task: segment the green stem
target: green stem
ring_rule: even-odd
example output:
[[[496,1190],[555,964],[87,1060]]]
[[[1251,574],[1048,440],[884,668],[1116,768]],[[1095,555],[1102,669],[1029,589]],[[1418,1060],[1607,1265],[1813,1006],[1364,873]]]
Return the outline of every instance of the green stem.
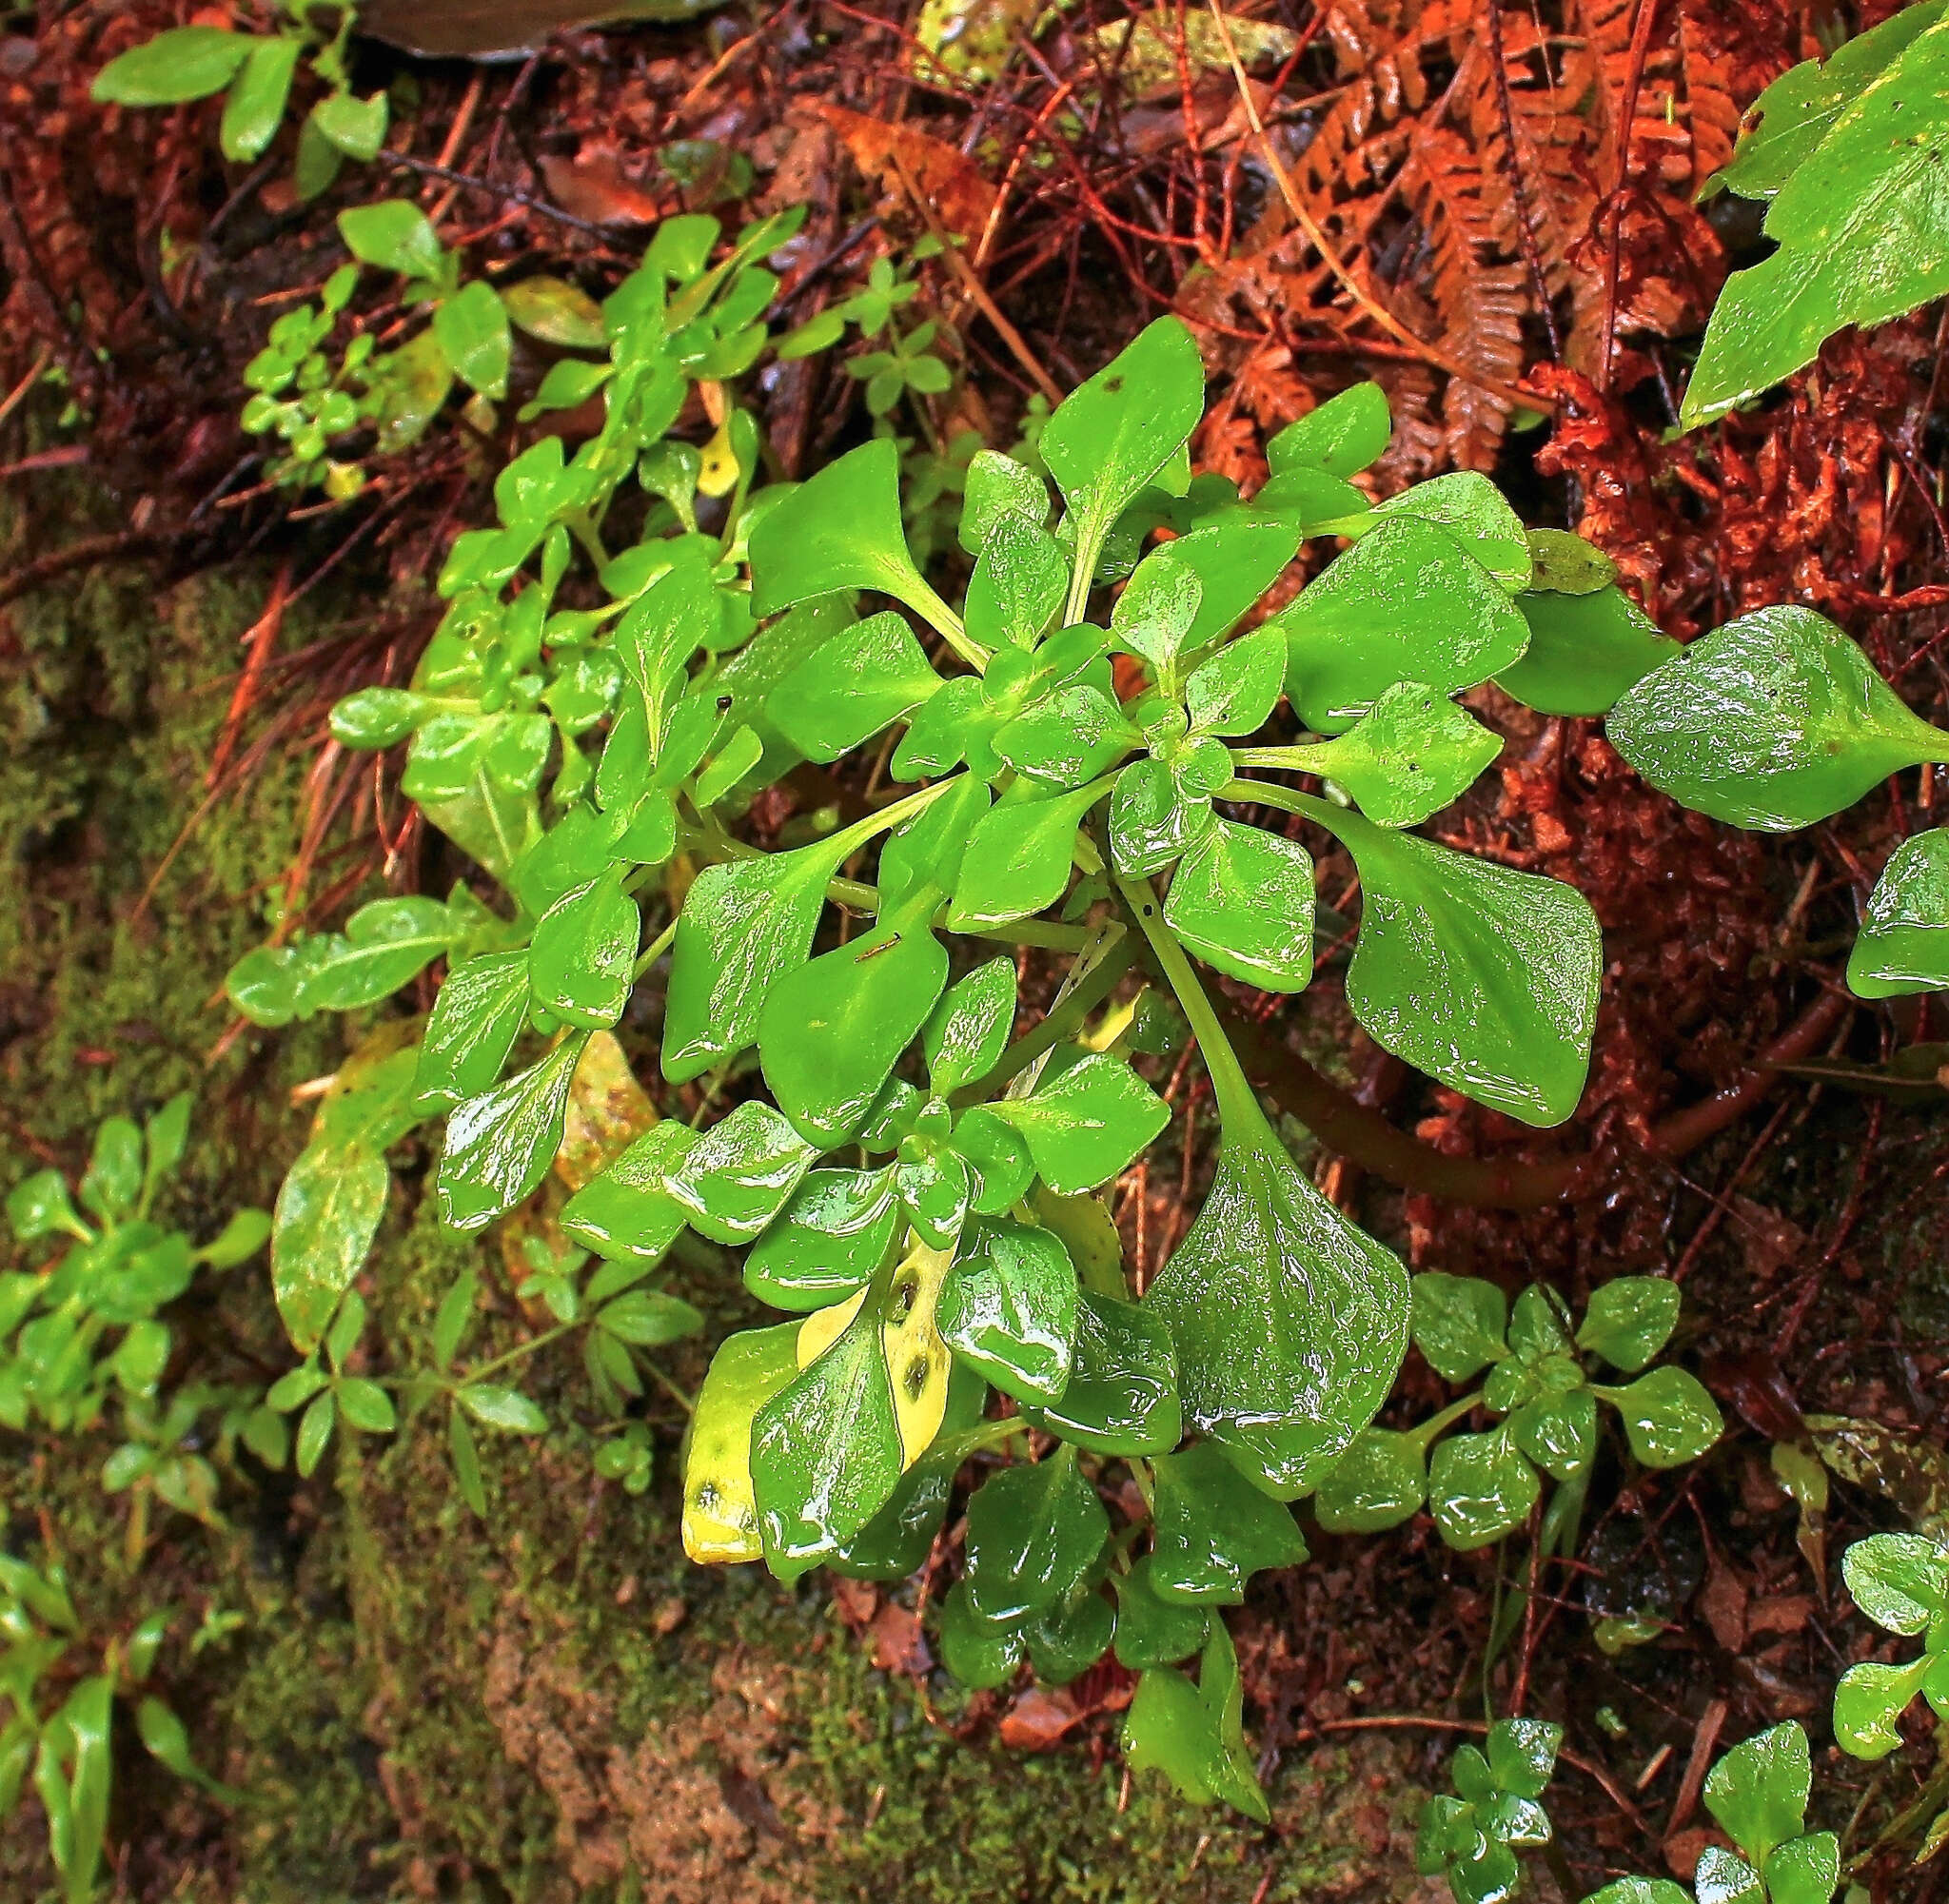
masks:
[[[1447,1428],[1471,1411],[1482,1401],[1482,1390],[1477,1390],[1450,1404],[1408,1433],[1424,1452]]]
[[[1117,876],[1117,884],[1188,1018],[1196,1038],[1224,1119],[1243,1125],[1259,1115],[1256,1100],[1242,1067],[1182,947],[1163,921],[1158,902],[1148,879]]]
[[[640,955],[633,969],[633,979],[640,979],[673,943],[678,932],[679,921],[674,918]]]
[[[957,656],[977,674],[983,674],[991,657],[988,650],[967,637],[962,618],[916,573],[908,579],[906,590],[899,598],[932,625]]]
[[[1327,801],[1276,783],[1235,778],[1218,792],[1217,798],[1235,803],[1255,803],[1272,806],[1312,819],[1339,836],[1343,810]]]
[[[470,1385],[525,1357],[534,1353],[582,1325],[579,1322],[561,1324],[522,1345],[451,1381],[447,1385],[450,1391]]]

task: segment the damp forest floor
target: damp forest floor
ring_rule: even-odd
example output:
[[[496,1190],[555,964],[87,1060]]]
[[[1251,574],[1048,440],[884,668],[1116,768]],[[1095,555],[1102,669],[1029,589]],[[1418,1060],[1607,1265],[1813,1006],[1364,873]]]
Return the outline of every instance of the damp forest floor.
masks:
[[[1698,1781],[1713,1749],[1791,1718],[1813,1737],[1818,1816],[1864,1851],[1930,1775],[1927,1735],[1878,1772],[1837,1754],[1827,1718],[1835,1678],[1876,1641],[1840,1586],[1847,1541],[1949,1507],[1941,1392],[1949,1359],[1949,1096],[1923,1081],[1887,1097],[1875,1071],[1898,1049],[1949,1036],[1923,1010],[1861,1010],[1826,1022],[1827,1079],[1769,1075],[1718,1121],[1696,1114],[1830,989],[1858,895],[1908,820],[1885,796],[1805,838],[1763,844],[1677,814],[1626,772],[1588,722],[1541,722],[1486,690],[1470,703],[1510,744],[1446,836],[1584,889],[1604,922],[1608,963],[1591,1089],[1568,1133],[1536,1137],[1402,1074],[1350,1026],[1331,970],[1267,1031],[1428,1147],[1521,1168],[1568,1149],[1599,1160],[1585,1194],[1528,1212],[1471,1208],[1367,1178],[1284,1131],[1338,1200],[1421,1268],[1551,1284],[1573,1301],[1618,1273],[1675,1274],[1686,1295],[1677,1354],[1720,1398],[1729,1433],[1703,1462],[1667,1475],[1599,1467],[1577,1561],[1545,1577],[1485,1683],[1484,1659],[1523,1547],[1453,1555],[1425,1519],[1366,1541],[1317,1535],[1307,1565],[1257,1579],[1232,1623],[1271,1825],[1183,1805],[1114,1750],[1128,1676],[1099,1668],[1064,1693],[959,1693],[930,1659],[915,1593],[689,1567],[678,1542],[679,1416],[651,1411],[657,1474],[640,1497],[593,1478],[575,1360],[544,1350],[524,1379],[559,1426],[539,1440],[483,1439],[485,1519],[462,1504],[432,1427],[340,1444],[307,1482],[238,1460],[214,1526],[159,1514],[139,1555],[99,1437],[0,1437],[0,1543],[66,1565],[91,1633],[169,1611],[162,1690],[226,1798],[171,1778],[117,1734],[113,1894],[139,1900],[960,1904],[1437,1904],[1411,1859],[1415,1814],[1486,1702],[1564,1720],[1569,1756],[1550,1800],[1578,1897],[1607,1875],[1688,1870],[1702,1841]],[[820,265],[791,291],[839,298],[921,233],[915,175],[950,224],[1014,181],[988,280],[1029,355],[1066,387],[1169,304],[1198,326],[1215,398],[1197,461],[1252,483],[1270,431],[1358,376],[1383,381],[1399,424],[1380,481],[1486,468],[1535,525],[1579,528],[1674,635],[1826,587],[1825,604],[1949,581],[1939,510],[1940,312],[1836,342],[1814,379],[1685,445],[1663,443],[1673,368],[1740,244],[1692,207],[1744,107],[1804,46],[1802,9],[1700,4],[1637,9],[1588,7],[1591,89],[1647,75],[1613,154],[1564,73],[1506,73],[1558,173],[1526,180],[1543,256],[1444,225],[1394,167],[1427,129],[1475,184],[1444,205],[1509,203],[1497,90],[1476,56],[1422,32],[1419,5],[1343,4],[1265,98],[1303,194],[1357,177],[1398,196],[1370,262],[1390,304],[1481,380],[1440,377],[1375,337],[1289,230],[1225,70],[1131,103],[1078,81],[1110,0],[1080,0],[1039,59],[957,91],[912,86],[905,16],[793,0],[752,20],[563,35],[522,68],[361,56],[394,91],[398,147],[447,152],[478,257],[613,283],[681,195],[653,161],[673,137],[746,162],[751,206],[809,203]],[[224,171],[196,111],[108,123],[85,103],[104,38],[182,22],[187,0],[0,9],[2,397],[58,361],[94,411],[86,442],[36,397],[0,423],[0,1188],[50,1163],[78,1173],[98,1120],[195,1091],[195,1141],[163,1216],[207,1238],[239,1204],[266,1207],[358,1026],[236,1027],[222,975],[261,941],[305,825],[331,670],[417,651],[439,614],[428,579],[454,532],[489,507],[479,446],[461,429],[431,433],[370,517],[294,520],[269,484],[212,502],[240,465],[239,379],[273,314],[339,261],[329,228]],[[393,1154],[395,1189],[364,1285],[384,1350],[423,1331],[458,1275],[478,1270],[496,1349],[530,1335],[500,1249],[438,1228],[417,1138]],[[187,1297],[170,1322],[207,1379],[268,1382],[292,1363],[261,1258]],[[795,476],[863,434],[860,380],[808,359],[759,380],[768,459]],[[1837,1482],[1824,1530],[1802,1529],[1768,1462],[1807,1413],[1871,1418],[1890,1440],[1884,1484]],[[979,311],[959,304],[952,428],[1008,442],[1034,383]],[[1214,1123],[1194,1105],[1118,1212],[1136,1256],[1180,1230],[1211,1169]],[[1919,713],[1949,715],[1943,609],[1847,622]],[[304,578],[245,736],[247,768],[209,790],[246,637],[289,576]],[[0,1900],[52,1895],[42,1815],[30,1795],[0,1826]],[[712,1341],[749,1319],[736,1280],[679,1273],[711,1327],[668,1364],[693,1389]],[[328,841],[308,898],[352,869],[338,910],[381,891],[369,830]],[[1931,1898],[1940,1872],[1889,1852],[1862,1868],[1876,1904]],[[1448,1393],[1411,1355],[1387,1421],[1423,1420]],[[1488,398],[1530,368],[1560,404],[1546,422]],[[649,1079],[655,1031],[624,1021],[622,1045]],[[1650,1637],[1612,1655],[1596,1644],[1600,1616]],[[1567,286],[1552,314],[1526,303],[1531,279]]]

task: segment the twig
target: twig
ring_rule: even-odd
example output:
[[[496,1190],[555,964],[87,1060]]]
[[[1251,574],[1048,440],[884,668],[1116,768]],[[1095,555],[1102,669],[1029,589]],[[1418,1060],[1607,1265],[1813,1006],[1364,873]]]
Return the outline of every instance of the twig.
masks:
[[[606,239],[609,235],[602,226],[573,215],[536,195],[430,161],[422,160],[387,147],[377,154],[379,160],[416,173],[482,191],[589,234]]]
[[[889,156],[903,186],[933,235],[941,245],[944,259],[1007,347],[1053,406],[1062,402],[1063,393],[1017,329],[1003,313],[942,226],[928,200],[898,153],[890,149]]]
[[[1308,1722],[1307,1730],[1299,1735],[1301,1741],[1308,1735],[1368,1729],[1407,1729],[1421,1728],[1483,1736],[1490,1729],[1486,1723],[1410,1715],[1383,1715]],[[1603,1767],[1566,1749],[1559,1751],[1558,1759],[1593,1779],[1634,1826],[1642,1831],[1649,1828],[1641,1811]]]

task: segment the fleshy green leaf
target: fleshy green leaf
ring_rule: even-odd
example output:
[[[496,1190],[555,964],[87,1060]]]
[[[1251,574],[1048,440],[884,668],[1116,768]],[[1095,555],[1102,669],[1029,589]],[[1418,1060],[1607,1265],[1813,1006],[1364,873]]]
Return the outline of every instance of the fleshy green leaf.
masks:
[[[1852,1544],[1842,1556],[1842,1573],[1850,1595],[1862,1612],[1887,1631],[1903,1635],[1922,1632],[1949,1600],[1949,1555],[1934,1541],[1919,1534],[1872,1535]]]
[[[1266,443],[1266,459],[1274,477],[1292,467],[1315,467],[1344,479],[1368,467],[1385,452],[1392,431],[1387,394],[1378,383],[1368,382],[1350,386],[1274,434]]]
[[[1526,1519],[1542,1492],[1537,1471],[1519,1450],[1506,1424],[1488,1433],[1451,1435],[1437,1443],[1429,1461],[1428,1503],[1446,1543],[1465,1552],[1484,1546],[1519,1527]]]
[[[1615,1278],[1593,1292],[1575,1339],[1578,1347],[1630,1374],[1642,1369],[1667,1342],[1678,1320],[1682,1301],[1678,1285],[1665,1278],[1626,1276]]]
[[[1344,732],[1397,681],[1420,681],[1445,696],[1477,684],[1515,663],[1528,642],[1528,626],[1507,593],[1460,540],[1444,528],[1408,514],[1386,518],[1313,581],[1271,624],[1285,629],[1289,646],[1288,693],[1307,726],[1327,736]]]
[[[1949,829],[1937,828],[1904,841],[1889,858],[1870,896],[1860,933],[1847,964],[1847,986],[1857,996],[1873,999],[1949,988]]]
[[[500,297],[486,280],[475,279],[463,285],[453,296],[443,300],[434,312],[432,328],[458,380],[479,394],[498,402],[505,397],[512,344],[509,322]]]
[[[1171,881],[1164,911],[1165,921],[1189,950],[1225,974],[1272,992],[1302,991],[1311,979],[1315,890],[1312,859],[1298,841],[1220,817],[1206,835],[1185,854]]]
[[[999,1063],[1014,1022],[1017,984],[1014,961],[998,956],[966,974],[944,993],[923,1029],[923,1048],[935,1094],[945,1096],[986,1076]]]
[[[445,253],[424,211],[407,200],[391,200],[351,207],[338,215],[338,229],[348,249],[360,262],[413,278],[437,279],[442,271]]]
[[[1459,1386],[1506,1353],[1507,1306],[1501,1289],[1482,1279],[1423,1271],[1412,1278],[1411,1329],[1413,1341],[1427,1361],[1446,1382]]]
[[[1545,1391],[1516,1408],[1508,1417],[1508,1427],[1519,1448],[1533,1462],[1558,1481],[1566,1481],[1586,1472],[1594,1457],[1597,1442],[1596,1399],[1588,1388],[1579,1387],[1565,1391]]]
[[[165,30],[114,58],[97,73],[90,90],[95,102],[138,107],[175,105],[208,96],[229,85],[257,43],[251,37],[208,26],[188,26]]]
[[[1079,683],[1061,690],[1024,710],[998,729],[993,741],[996,755],[1018,772],[1057,788],[1075,788],[1104,773],[1142,739],[1140,731],[1125,716],[1117,703],[1093,685]]]
[[[899,496],[899,452],[892,438],[873,440],[831,462],[769,511],[751,534],[752,615],[762,618],[808,599],[848,589],[872,589],[890,596],[931,619],[945,607],[915,569],[906,544]]]
[[[823,763],[834,760],[897,720],[905,720],[942,686],[904,617],[891,611],[866,618],[842,631],[784,677],[766,700],[765,713],[774,725],[807,757]]]
[[[1312,1498],[1317,1524],[1330,1533],[1370,1534],[1398,1526],[1422,1506],[1427,1491],[1426,1454],[1421,1443],[1411,1435],[1369,1427],[1357,1436],[1346,1454],[1325,1474]]]
[[[1489,480],[1478,472],[1463,470],[1414,484],[1378,504],[1374,513],[1383,519],[1408,516],[1444,526],[1512,596],[1532,586],[1535,565],[1528,536],[1520,519]]]
[[[1903,1743],[1896,1723],[1918,1693],[1934,1657],[1926,1654],[1903,1666],[1868,1661],[1851,1667],[1841,1676],[1835,1692],[1833,1720],[1837,1740],[1852,1757],[1872,1761],[1884,1757]]]
[[[307,1350],[318,1343],[341,1298],[364,1264],[384,1210],[391,1177],[384,1157],[362,1146],[314,1141],[294,1161],[281,1187],[274,1209],[271,1250],[274,1291],[283,1323],[300,1350]]]
[[[1159,1597],[1152,1584],[1151,1557],[1146,1555],[1134,1561],[1128,1573],[1111,1576],[1119,1601],[1113,1646],[1119,1662],[1134,1671],[1179,1662],[1200,1649],[1208,1637],[1211,1616],[1202,1603],[1169,1601]]]
[[[1381,1046],[1471,1098],[1537,1127],[1561,1123],[1574,1110],[1587,1073],[1603,956],[1599,926],[1587,901],[1570,886],[1482,861],[1348,813],[1325,809],[1321,817],[1353,853],[1364,889],[1360,933],[1347,977],[1347,997],[1355,1016]]]
[[[887,1257],[900,1215],[892,1169],[874,1170],[820,1169],[805,1176],[748,1253],[743,1269],[746,1287],[760,1299],[790,1310],[813,1309],[844,1299],[867,1284]]]
[[[548,1423],[544,1413],[530,1398],[508,1386],[474,1382],[461,1386],[456,1392],[457,1400],[474,1421],[500,1431],[526,1435],[546,1433]]]
[[[1415,826],[1460,796],[1502,751],[1503,740],[1445,697],[1417,683],[1404,682],[1387,690],[1353,729],[1308,753],[1307,767],[1333,779],[1349,792],[1367,816],[1380,825],[1397,828]]]
[[[714,1241],[731,1245],[756,1237],[777,1215],[802,1180],[816,1152],[775,1108],[754,1098],[738,1105],[698,1141],[665,1180],[670,1192],[689,1212],[692,1225]]]
[[[888,1502],[903,1468],[903,1448],[877,1307],[869,1303],[858,1309],[837,1339],[755,1415],[751,1439],[751,1470],[765,1558],[775,1573],[788,1579],[857,1535]]]
[[[1110,1532],[1110,1522],[1093,1487],[1079,1470],[1074,1448],[1065,1443],[1041,1462],[1018,1464],[992,1474],[969,1502],[967,1520],[967,1580],[973,1608],[989,1619],[1013,1619],[1051,1605],[1069,1593],[1097,1558]]]
[[[1939,16],[1841,108],[1826,134],[1779,187],[1762,228],[1779,247],[1761,263],[1732,275],[1717,302],[1679,414],[1683,428],[1708,422],[1814,360],[1825,339],[1847,324],[1870,325],[1897,317],[1949,289],[1949,253],[1939,241],[1943,220],[1941,166],[1949,142],[1949,120],[1939,105],[1949,85],[1949,27]]]
[[[442,986],[423,1037],[414,1086],[414,1109],[426,1113],[445,1110],[490,1089],[498,1080],[526,1016],[530,997],[527,952],[517,951],[481,955],[451,967]]]
[[[968,587],[966,608],[969,636],[990,648],[1032,649],[1062,611],[1070,577],[1069,563],[1053,535],[1025,515],[1012,510],[1003,513],[987,534]]]
[[[1641,680],[1613,709],[1607,728],[1612,743],[1644,779],[1694,810],[1745,829],[1785,831],[1812,824],[1844,809],[1894,771],[1924,761],[1949,759],[1949,739],[1908,711],[1850,638],[1818,614],[1793,604],[1749,612],[1689,646]]]
[[[958,533],[961,546],[968,555],[978,558],[996,526],[1008,515],[1018,515],[1036,527],[1046,525],[1051,509],[1048,486],[1041,475],[999,452],[985,449],[977,451],[968,464]]]
[[[1545,715],[1603,716],[1645,676],[1682,652],[1679,644],[1661,635],[1652,621],[1621,588],[1613,584],[1586,594],[1529,592],[1515,599],[1530,632],[1529,645],[1521,658],[1494,677],[1497,685],[1518,701]]]
[[[1811,1759],[1805,1732],[1798,1723],[1788,1722],[1769,1729],[1727,1752],[1712,1768],[1703,1786],[1704,1804],[1754,1866],[1763,1868],[1775,1848],[1801,1835],[1811,1784]]]
[[[1284,638],[1278,628],[1268,625],[1256,629],[1225,646],[1194,671],[1186,684],[1186,705],[1191,733],[1231,736],[1253,734],[1270,717],[1283,687],[1286,658]]]
[[[977,930],[1028,917],[1054,904],[1068,886],[1077,826],[1086,813],[1108,792],[1109,782],[1101,779],[1071,792],[1037,796],[1025,786],[1021,797],[1004,796],[974,825],[962,860],[947,923],[956,931]]]
[[[605,1259],[651,1266],[660,1261],[689,1220],[690,1209],[671,1193],[668,1180],[700,1141],[698,1134],[677,1118],[657,1121],[571,1196],[558,1218],[563,1233]]]
[[[1193,846],[1213,824],[1209,789],[1201,792],[1187,788],[1179,775],[1160,759],[1147,756],[1132,762],[1118,775],[1110,811],[1108,833],[1112,857],[1118,871],[1132,876],[1145,876],[1166,867]],[[1220,783],[1229,775],[1229,756]],[[1222,752],[1218,742],[1205,743]]]
[[[1125,1720],[1122,1738],[1126,1761],[1133,1771],[1162,1770],[1183,1798],[1201,1805],[1218,1798],[1263,1823],[1270,1822],[1270,1811],[1242,1734],[1242,1693],[1232,1643],[1221,1621],[1214,1620],[1202,1657],[1199,1682],[1194,1688],[1185,1675],[1167,1665],[1144,1672]]]
[[[1052,1230],[1013,1222],[978,1225],[948,1272],[939,1305],[937,1327],[950,1349],[1006,1393],[1029,1403],[1050,1403],[1061,1396],[1072,1376],[1080,1292],[1068,1250]]]
[[[1071,1376],[1058,1400],[1039,1408],[1024,1402],[1020,1411],[1036,1425],[1079,1447],[1112,1455],[1156,1455],[1175,1447],[1183,1436],[1183,1422],[1172,1341],[1162,1321],[1143,1307],[1102,1293],[1086,1285],[1080,1288]]]
[[[1771,200],[1799,167],[1815,152],[1844,110],[1900,55],[1919,33],[1942,18],[1942,0],[1924,0],[1924,4],[1904,7],[1875,28],[1845,42],[1829,56],[1802,61],[1772,82],[1750,107],[1733,158],[1707,184],[1706,192],[1723,187],[1749,199]]]
[[[586,1038],[570,1034],[535,1065],[487,1092],[460,1104],[448,1117],[445,1145],[436,1181],[443,1222],[462,1231],[479,1229],[526,1198],[540,1183],[561,1141],[569,1090]]]
[[[1695,1377],[1681,1369],[1662,1366],[1608,1396],[1621,1414],[1633,1453],[1649,1467],[1674,1467],[1700,1458],[1715,1443],[1723,1430],[1723,1419],[1711,1397]]]
[[[1765,1862],[1764,1880],[1771,1904],[1830,1904],[1840,1882],[1841,1871],[1839,1839],[1832,1832],[1805,1835],[1780,1846]]]
[[[758,1022],[758,1044],[766,1083],[796,1129],[821,1149],[850,1139],[864,1123],[894,1067],[930,1017],[949,973],[948,952],[931,930],[912,924],[887,926],[786,972],[774,982]]]
[[[284,115],[302,44],[295,36],[278,34],[250,40],[247,54],[227,93],[220,129],[220,146],[226,157],[234,163],[247,163],[261,155],[273,139]]]
[[[664,1025],[662,1070],[671,1083],[684,1082],[756,1042],[767,996],[785,975],[805,962],[824,902],[826,886],[848,850],[844,834],[794,851],[708,867],[699,875],[685,900],[674,949]]]
[[[1120,1058],[1106,1052],[1092,1052],[1029,1097],[997,1099],[989,1109],[1022,1132],[1042,1180],[1059,1196],[1092,1189],[1120,1172],[1170,1121],[1170,1109]]]
[[[1166,1322],[1175,1345],[1185,1416],[1198,1430],[1222,1443],[1244,1470],[1288,1499],[1313,1485],[1380,1408],[1406,1351],[1409,1302],[1407,1277],[1395,1256],[1343,1217],[1300,1172],[1250,1100],[1228,1108],[1217,1172],[1202,1211],[1145,1297],[1145,1309]]]
[[[1066,499],[1079,563],[1092,569],[1106,538],[1126,507],[1185,444],[1202,415],[1204,373],[1196,344],[1181,320],[1170,315],[1154,321],[1112,363],[1072,392],[1051,416],[1040,436],[1040,454]]]
[[[530,951],[530,972],[535,1003],[567,1023],[587,1030],[605,1030],[618,1022],[628,1001],[640,933],[639,903],[623,890],[620,870],[569,890],[539,920]]]
[[[83,1227],[70,1200],[68,1187],[58,1168],[49,1168],[25,1178],[9,1192],[6,1208],[15,1241],[28,1244],[57,1233],[81,1234]]]
[[[1184,1452],[1155,1460],[1154,1549],[1150,1584],[1165,1600],[1242,1604],[1247,1581],[1256,1572],[1298,1564],[1309,1557],[1306,1543],[1289,1509],[1255,1488],[1212,1443],[1199,1443]]]
[[[698,1399],[686,1450],[683,1482],[682,1540],[687,1557],[700,1564],[757,1560],[762,1554],[750,1459],[753,1420],[757,1412],[797,1377],[796,1323],[730,1336],[717,1349]]]

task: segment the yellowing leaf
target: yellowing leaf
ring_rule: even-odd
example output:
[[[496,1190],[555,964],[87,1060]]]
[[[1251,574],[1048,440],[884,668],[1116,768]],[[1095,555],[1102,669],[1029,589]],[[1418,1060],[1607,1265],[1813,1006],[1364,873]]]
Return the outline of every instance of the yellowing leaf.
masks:
[[[685,1456],[681,1533],[685,1553],[696,1562],[707,1564],[750,1561],[762,1557],[750,1464],[751,1425],[758,1408],[782,1389],[794,1375],[794,1327],[790,1324],[731,1336],[718,1349],[699,1396]]]
[[[902,1469],[911,1467],[932,1444],[944,1420],[952,1356],[935,1325],[939,1297],[952,1258],[951,1251],[935,1249],[916,1239],[908,1256],[896,1269],[888,1295],[882,1337],[902,1445]]]

